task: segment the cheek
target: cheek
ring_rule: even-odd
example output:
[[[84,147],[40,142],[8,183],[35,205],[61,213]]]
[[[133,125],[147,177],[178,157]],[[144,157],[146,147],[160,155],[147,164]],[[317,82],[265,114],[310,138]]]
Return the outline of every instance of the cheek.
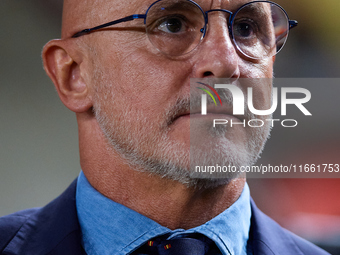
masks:
[[[269,58],[271,59],[263,60],[257,63],[247,62],[242,61],[240,67],[241,73],[241,77],[245,85],[244,92],[248,96],[247,87],[252,87],[253,92],[252,99],[253,105],[255,109],[260,110],[265,110],[269,109],[271,105],[272,91],[273,67],[273,58]]]
[[[136,51],[122,53],[117,51],[116,54],[103,55],[98,62],[103,70],[102,73],[102,80],[110,84],[111,88],[115,95],[116,100],[125,105],[129,104],[136,109],[142,110],[147,114],[155,114],[176,100],[179,95],[184,95],[183,91],[187,85],[189,92],[190,65],[183,62],[170,61],[161,56],[151,54],[143,50],[134,50]]]
[[[269,58],[264,60],[259,61],[255,61],[253,62],[244,60],[244,59],[240,60],[239,69],[240,67],[241,78],[272,78],[273,76],[273,68],[274,60],[273,58]]]
[[[252,101],[254,108],[260,110],[267,110],[271,107],[272,91],[272,79],[268,78],[266,79],[253,79],[253,83],[252,90],[253,90]]]

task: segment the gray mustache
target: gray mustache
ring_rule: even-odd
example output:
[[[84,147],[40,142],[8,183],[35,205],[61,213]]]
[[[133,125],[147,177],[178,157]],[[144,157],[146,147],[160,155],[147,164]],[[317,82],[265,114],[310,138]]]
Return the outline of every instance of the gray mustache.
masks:
[[[177,98],[175,104],[170,107],[166,113],[167,121],[167,125],[169,125],[175,121],[177,117],[183,114],[190,112],[195,112],[200,111],[201,107],[201,96],[204,92],[197,89],[197,92],[191,93],[190,97]],[[220,97],[222,102],[222,106],[231,110],[233,106],[233,98],[232,94],[229,90],[221,89],[216,89],[216,90]],[[246,104],[247,100],[246,98],[245,103],[245,113],[244,117],[247,119],[255,119],[255,115],[250,112]],[[209,96],[207,96],[207,107],[216,107],[213,99]]]

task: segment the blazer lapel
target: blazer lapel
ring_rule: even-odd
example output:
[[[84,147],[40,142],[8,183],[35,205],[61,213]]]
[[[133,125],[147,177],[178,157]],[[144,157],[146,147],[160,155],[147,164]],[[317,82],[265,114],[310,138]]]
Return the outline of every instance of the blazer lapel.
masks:
[[[63,194],[47,205],[31,214],[15,236],[4,250],[4,254],[11,254],[44,255],[48,254],[55,255],[59,254],[66,255],[81,255],[85,253],[81,245],[81,232],[78,220],[75,201],[76,187],[76,179]]]
[[[297,247],[291,236],[292,234],[280,226],[274,221],[259,210],[256,206],[253,200],[251,200],[252,213],[251,222],[250,237],[248,241],[248,248],[251,253],[255,255],[259,254],[260,255],[288,255],[286,254],[303,255],[302,251]]]

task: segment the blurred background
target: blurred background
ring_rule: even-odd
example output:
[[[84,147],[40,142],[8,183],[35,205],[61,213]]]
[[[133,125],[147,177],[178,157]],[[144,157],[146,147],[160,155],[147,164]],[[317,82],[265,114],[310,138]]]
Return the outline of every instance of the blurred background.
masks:
[[[31,207],[43,206],[61,193],[80,172],[76,122],[74,114],[67,110],[59,100],[52,83],[44,72],[41,61],[41,51],[44,44],[51,39],[60,37],[62,0],[36,0],[24,1],[0,0],[0,20],[2,25],[0,35],[0,207],[0,216]],[[315,114],[321,118],[313,117],[313,122],[301,123],[298,129],[290,130],[278,127],[273,130],[272,137],[267,144],[260,163],[270,164],[340,163],[340,123],[339,106],[340,70],[340,0],[283,0],[277,2],[285,8],[291,19],[299,20],[299,25],[291,31],[287,44],[277,57],[275,67],[275,76],[281,78],[313,78],[312,100],[315,104],[309,106],[319,112],[332,111],[327,115]],[[255,178],[248,180],[254,200],[261,209],[285,227],[327,249],[333,254],[339,254],[340,234],[340,179],[264,179]]]

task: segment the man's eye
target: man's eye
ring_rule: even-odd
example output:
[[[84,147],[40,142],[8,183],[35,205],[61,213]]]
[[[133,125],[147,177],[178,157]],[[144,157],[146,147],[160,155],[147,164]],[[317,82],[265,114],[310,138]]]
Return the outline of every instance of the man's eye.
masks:
[[[170,17],[172,18],[168,18],[162,21],[160,25],[158,26],[158,30],[160,30],[167,33],[176,33],[181,32],[184,27],[184,22],[181,18],[175,17]]]
[[[253,37],[256,33],[256,26],[252,23],[254,22],[248,21],[239,21],[241,22],[237,22],[234,26],[234,35],[237,37],[246,38]]]

